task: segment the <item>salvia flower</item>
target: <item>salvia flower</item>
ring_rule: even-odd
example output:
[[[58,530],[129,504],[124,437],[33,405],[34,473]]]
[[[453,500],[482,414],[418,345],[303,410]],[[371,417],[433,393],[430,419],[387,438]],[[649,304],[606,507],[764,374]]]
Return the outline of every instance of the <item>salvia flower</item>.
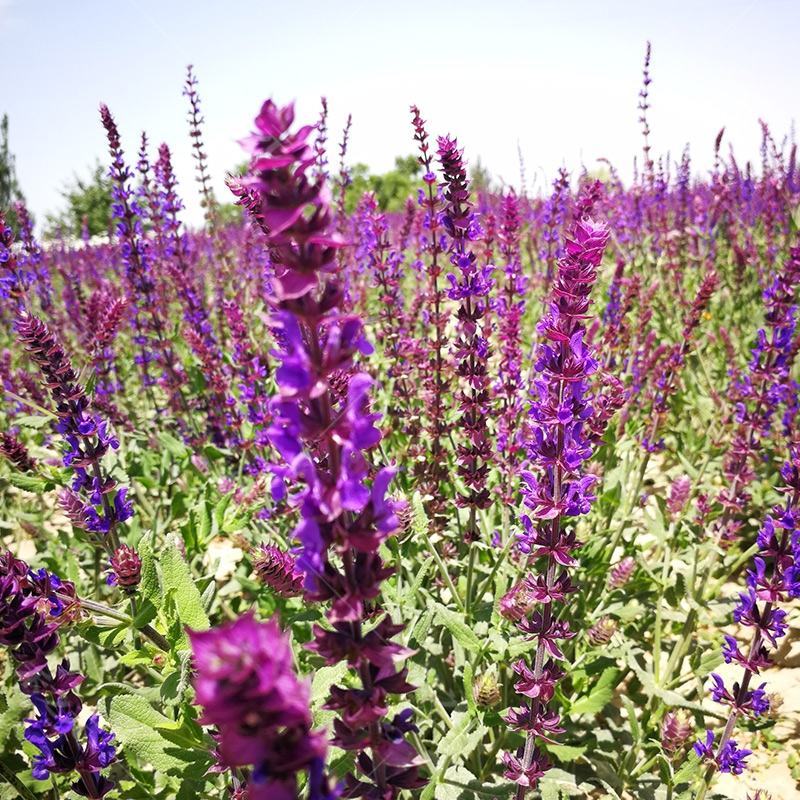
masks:
[[[36,715],[26,720],[24,736],[39,752],[33,757],[32,774],[38,780],[47,780],[51,774],[74,774],[73,791],[86,798],[103,798],[115,785],[101,773],[115,759],[114,734],[102,729],[97,713],[88,717],[81,737],[77,720],[83,705],[74,691],[83,680],[83,676],[70,670],[69,661],[63,660],[53,671],[48,658],[60,645],[59,628],[77,616],[79,605],[73,585],[44,570],[32,571],[26,563],[6,552],[0,555],[0,644],[10,648],[21,690],[31,698]]]
[[[116,526],[133,516],[133,509],[126,497],[127,489],[119,486],[102,468],[102,457],[111,449],[118,449],[119,443],[103,419],[91,413],[88,398],[78,380],[69,358],[55,337],[40,319],[23,312],[16,319],[16,329],[18,337],[42,373],[45,385],[50,392],[55,403],[58,420],[55,427],[67,445],[62,456],[64,465],[72,469],[74,474],[69,500],[75,515],[73,522],[80,527],[101,534],[114,536]]]
[[[422,225],[424,229],[422,247],[429,257],[424,267],[427,284],[419,299],[425,303],[431,341],[426,356],[421,359],[422,373],[420,377],[424,387],[423,397],[426,411],[425,433],[430,442],[430,456],[419,467],[421,488],[430,497],[428,508],[435,520],[444,515],[445,505],[443,500],[444,488],[448,481],[446,452],[444,444],[450,429],[443,400],[448,394],[450,386],[450,371],[446,359],[448,313],[445,308],[445,290],[439,279],[443,270],[442,255],[445,245],[440,224],[443,198],[437,190],[433,156],[425,121],[417,106],[411,106],[412,123],[419,152],[418,160],[423,172],[424,189],[419,191],[419,204],[424,210]]]
[[[322,772],[326,748],[323,734],[312,730],[308,686],[299,681],[293,670],[293,654],[287,639],[274,621],[259,622],[249,613],[231,622],[203,632],[190,631],[195,670],[195,703],[203,708],[201,723],[216,727],[218,734],[218,759],[227,768],[250,768],[247,789],[249,800],[298,800],[298,774],[306,773],[312,786],[311,799],[320,800],[335,797],[327,788]]]
[[[20,471],[25,472],[31,472],[35,470],[36,466],[36,461],[30,456],[26,447],[13,433],[4,432],[0,434],[0,453]]]
[[[713,700],[729,709],[727,722],[716,746],[714,731],[706,731],[705,739],[695,744],[696,753],[707,762],[706,783],[716,770],[738,774],[745,769],[748,750],[739,749],[732,737],[738,720],[742,717],[758,717],[768,713],[770,705],[764,682],[754,686],[754,677],[771,664],[770,651],[788,631],[787,614],[779,605],[800,596],[798,573],[800,534],[800,443],[794,441],[790,446],[789,458],[781,470],[786,500],[767,516],[757,539],[758,550],[746,575],[747,589],[739,595],[739,601],[733,612],[734,621],[749,632],[749,641],[742,649],[734,636],[726,635],[722,654],[727,663],[737,663],[742,669],[742,678],[728,686],[720,675],[712,672],[710,690]]]
[[[605,226],[585,216],[576,223],[554,278],[548,310],[537,328],[542,340],[537,347],[528,451],[531,470],[524,473],[523,499],[530,513],[523,516],[519,547],[539,568],[525,583],[536,602],[535,610],[516,624],[537,645],[533,665],[514,665],[520,677],[514,688],[531,702],[509,713],[507,720],[512,727],[525,733],[525,745],[515,754],[505,754],[506,778],[517,783],[517,799],[521,800],[550,766],[534,745],[537,739],[547,741],[559,731],[557,713],[546,706],[553,695],[560,671],[557,663],[565,658],[560,643],[576,635],[567,620],[559,617],[557,608],[574,589],[567,568],[576,564],[574,553],[580,545],[566,519],[587,513],[593,500],[594,476],[582,473],[581,468],[592,452],[583,426],[592,412],[587,383],[597,364],[585,339],[584,323],[590,306],[590,293],[610,234]]]
[[[525,297],[528,281],[522,270],[520,247],[521,211],[519,197],[512,191],[503,198],[500,232],[500,251],[505,263],[502,293],[496,301],[496,311],[498,319],[498,336],[500,343],[500,361],[498,371],[497,388],[501,405],[498,423],[497,447],[508,478],[507,484],[502,490],[503,501],[509,503],[514,499],[510,484],[523,449],[519,429],[523,414],[522,382],[522,322],[525,311]]]
[[[469,242],[477,237],[477,220],[471,206],[469,185],[462,151],[453,138],[439,137],[438,154],[443,174],[444,212],[442,218],[444,228],[450,238],[450,261],[456,272],[447,275],[451,285],[449,297],[460,302],[457,314],[459,335],[453,346],[456,371],[462,383],[456,399],[460,412],[457,429],[463,439],[457,443],[458,471],[466,487],[465,493],[457,496],[456,503],[471,510],[466,535],[468,540],[476,537],[476,513],[490,505],[491,500],[487,485],[488,467],[492,457],[492,446],[486,422],[489,411],[489,378],[488,371],[489,345],[485,327],[489,293],[492,287],[492,266],[481,266]]]
[[[275,378],[279,393],[272,402],[269,440],[282,462],[274,464],[273,496],[277,499],[285,498],[289,484],[296,488],[288,498],[301,514],[294,535],[300,544],[297,565],[304,575],[304,589],[311,600],[330,603],[326,626],[315,625],[309,648],[329,664],[346,661],[359,677],[360,685],[332,686],[327,708],[337,711],[332,742],[338,747],[356,752],[357,772],[345,777],[345,796],[392,800],[404,789],[422,785],[417,773],[419,758],[405,738],[414,728],[406,711],[387,721],[388,696],[412,691],[403,671],[394,665],[410,651],[391,640],[403,629],[386,617],[366,633],[362,624],[375,614],[381,583],[391,574],[378,553],[381,543],[398,529],[395,503],[387,496],[394,469],[374,469],[364,454],[381,440],[369,399],[372,378],[354,370],[354,358],[371,353],[359,317],[341,312],[344,295],[336,255],[341,240],[330,232],[331,212],[323,173],[314,171],[316,157],[309,141],[312,125],[293,130],[293,106],[280,107],[268,99],[256,120],[256,132],[245,142],[252,156],[247,184],[256,194],[257,215],[263,222],[274,271],[271,324],[279,345]]]

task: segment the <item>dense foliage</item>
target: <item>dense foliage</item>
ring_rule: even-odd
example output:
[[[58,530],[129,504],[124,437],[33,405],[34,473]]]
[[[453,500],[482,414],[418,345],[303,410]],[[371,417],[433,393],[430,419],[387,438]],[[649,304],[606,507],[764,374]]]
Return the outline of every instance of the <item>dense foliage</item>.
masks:
[[[739,775],[779,742],[780,699],[769,686],[800,588],[800,424],[797,383],[800,183],[793,146],[778,145],[764,125],[761,165],[741,164],[716,141],[714,170],[695,176],[687,151],[677,163],[652,156],[647,121],[650,81],[647,67],[640,105],[645,142],[641,168],[627,186],[610,166],[606,181],[562,171],[545,197],[474,190],[457,140],[431,137],[420,110],[411,108],[409,139],[418,149],[417,161],[398,160],[396,180],[378,182],[346,168],[346,130],[337,174],[329,176],[326,103],[316,124],[296,123],[293,106],[264,102],[247,139],[248,168],[228,181],[243,218],[230,220],[211,191],[196,78],[186,81],[190,134],[207,225],[188,231],[167,144],[124,151],[111,110],[99,109],[109,146],[112,237],[106,242],[40,245],[22,204],[20,235],[0,224],[0,371],[5,399],[0,425],[0,645],[4,692],[0,704],[0,797],[221,798],[272,800],[354,798],[702,798],[714,796],[721,775]]]

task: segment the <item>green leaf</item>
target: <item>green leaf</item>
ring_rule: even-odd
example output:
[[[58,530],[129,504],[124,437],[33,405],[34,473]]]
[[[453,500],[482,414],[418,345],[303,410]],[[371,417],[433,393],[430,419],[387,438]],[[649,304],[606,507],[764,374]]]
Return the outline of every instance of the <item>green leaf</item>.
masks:
[[[578,746],[548,743],[546,749],[560,761],[565,762],[573,761],[581,757],[587,750],[587,746]]]
[[[136,695],[122,695],[114,698],[111,702],[109,717],[110,726],[114,731],[127,753],[134,755],[144,764],[153,766],[157,771],[168,772],[172,770],[183,772],[188,764],[196,760],[197,754],[183,751],[162,735],[158,728],[174,725],[172,721],[153,708],[143,697]]]
[[[150,535],[142,537],[137,546],[142,563],[141,571],[140,590],[141,596],[158,608],[162,605],[163,599],[160,581],[157,572],[155,560]]]
[[[699,775],[701,771],[700,766],[700,759],[692,748],[687,758],[681,767],[676,773],[674,779],[676,785],[689,782],[695,777]]]
[[[429,631],[434,615],[434,609],[428,608],[420,615],[419,619],[413,627],[409,636],[409,641],[415,641],[419,643],[423,642]]]
[[[547,772],[546,776],[541,780],[540,787],[542,800],[550,799],[557,800],[562,797],[577,796],[584,797],[588,797],[591,787],[584,783],[578,785],[574,776],[563,770],[557,768],[553,768]]]
[[[145,599],[137,611],[137,614],[133,623],[135,628],[139,629],[148,624],[157,616],[157,609],[153,603],[149,599]]]
[[[162,431],[157,434],[158,441],[164,450],[177,459],[184,459],[188,456],[189,452],[186,446],[178,439],[167,432]]]
[[[118,658],[118,663],[128,666],[145,665],[143,664],[151,665],[153,662],[153,653],[142,649],[129,651]]]
[[[22,427],[26,427],[36,429],[44,427],[52,418],[47,416],[31,415],[14,416],[14,424]]]
[[[173,596],[178,619],[182,624],[193,630],[207,630],[210,626],[209,620],[204,609],[200,592],[193,580],[188,566],[182,554],[178,549],[174,536],[169,536],[167,542],[166,548],[161,557],[160,562],[164,594]]]
[[[403,606],[413,605],[416,594],[420,589],[434,560],[432,556],[428,556],[417,569],[417,573],[414,580],[403,592],[399,599],[399,604]]]
[[[6,743],[10,740],[12,732],[18,729],[20,721],[26,713],[31,711],[30,700],[25,695],[14,686],[13,688],[6,688],[2,697],[5,701],[3,710],[0,716],[0,742]]]
[[[479,640],[473,630],[467,624],[462,614],[450,610],[439,604],[434,604],[437,618],[448,630],[456,641],[468,652],[473,653],[478,653],[481,649],[481,645]]]
[[[454,712],[451,717],[452,726],[438,744],[436,753],[452,759],[466,759],[483,739],[486,729],[482,724],[478,724],[473,731],[472,724],[476,719],[463,712]]]
[[[464,790],[473,785],[479,784],[476,776],[460,764],[456,764],[447,769],[444,775],[443,781],[436,786],[435,795],[436,800],[466,800],[466,798],[474,797],[474,793]]]
[[[414,492],[411,503],[412,511],[410,525],[415,538],[423,538],[427,539],[429,531],[429,522],[424,507],[422,496],[418,492]]]
[[[614,666],[605,669],[596,683],[592,688],[589,694],[577,699],[570,707],[570,715],[589,714],[599,713],[613,697],[616,682],[619,672]]]
[[[12,471],[8,476],[8,479],[12,485],[23,490],[38,493],[43,493],[46,491],[47,481],[43,478],[38,476],[16,471]]]
[[[316,670],[312,679],[310,695],[310,702],[313,709],[323,704],[327,699],[330,688],[335,684],[341,681],[348,672],[348,665],[345,663],[340,663],[330,666],[324,666]]]

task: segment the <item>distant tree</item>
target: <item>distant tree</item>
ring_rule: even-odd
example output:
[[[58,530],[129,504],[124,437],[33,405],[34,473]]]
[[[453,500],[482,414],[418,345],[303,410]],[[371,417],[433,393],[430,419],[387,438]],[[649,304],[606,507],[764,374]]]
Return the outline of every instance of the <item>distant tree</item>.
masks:
[[[18,233],[16,218],[16,214],[13,209],[13,203],[18,202],[24,202],[24,197],[20,189],[16,175],[15,158],[10,150],[9,141],[9,122],[8,115],[4,114],[0,123],[0,208],[5,214],[8,222],[14,230]]]
[[[472,188],[476,191],[491,193],[495,190],[493,179],[488,169],[483,164],[478,157],[470,169],[470,176]]]
[[[111,183],[102,165],[98,161],[87,179],[76,175],[61,193],[66,206],[59,213],[48,215],[46,235],[52,236],[59,232],[80,237],[85,219],[87,223],[89,234],[94,236],[108,233],[111,222],[112,210],[112,190]]]
[[[394,169],[382,174],[371,174],[367,165],[360,163],[353,166],[350,171],[350,182],[345,193],[345,207],[348,212],[354,211],[361,197],[365,192],[370,191],[374,193],[381,209],[385,211],[402,211],[407,198],[415,194],[419,182],[418,178],[421,168],[416,156],[410,155],[403,157],[396,157]]]

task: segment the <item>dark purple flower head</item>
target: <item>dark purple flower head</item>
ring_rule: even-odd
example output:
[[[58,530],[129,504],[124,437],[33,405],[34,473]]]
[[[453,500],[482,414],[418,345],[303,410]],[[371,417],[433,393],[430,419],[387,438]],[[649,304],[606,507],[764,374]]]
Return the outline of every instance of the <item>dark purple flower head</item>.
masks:
[[[323,737],[311,730],[308,687],[299,682],[293,670],[293,657],[289,643],[274,621],[260,623],[249,613],[231,622],[204,632],[190,631],[195,669],[195,702],[203,708],[201,723],[215,726],[218,732],[218,752],[223,763],[229,767],[253,766],[254,770],[250,785],[258,797],[296,797],[297,773],[309,770],[316,760],[324,758],[325,748]]]
[[[303,595],[303,575],[298,566],[295,558],[289,553],[284,551],[273,545],[262,545],[258,550],[256,558],[253,563],[253,567],[260,580],[261,580],[280,596],[287,598]]]
[[[114,584],[129,592],[135,591],[140,581],[142,562],[136,550],[126,545],[120,545],[113,554],[110,564],[114,578]]]

